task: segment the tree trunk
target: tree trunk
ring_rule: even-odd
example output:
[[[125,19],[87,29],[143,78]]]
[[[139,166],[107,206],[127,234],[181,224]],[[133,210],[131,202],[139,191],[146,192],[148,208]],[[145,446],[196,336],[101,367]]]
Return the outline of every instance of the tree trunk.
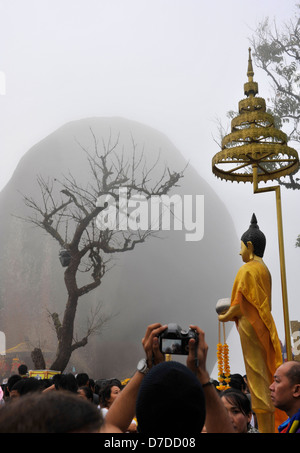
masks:
[[[40,369],[44,369],[46,368],[45,361],[43,355],[43,354],[40,348],[34,348],[34,349],[31,353],[31,357],[34,364],[34,369],[36,370]]]
[[[58,339],[58,345],[55,359],[51,366],[51,369],[63,372],[69,362],[72,352],[72,347],[74,326],[77,306],[79,297],[77,284],[76,281],[76,273],[80,260],[76,259],[72,259],[70,264],[65,272],[65,282],[68,293],[68,300],[66,306],[62,323],[57,333]]]
[[[67,344],[66,346],[65,341],[58,345],[56,358],[52,364],[50,368],[52,370],[59,371],[63,372],[67,365],[70,359],[71,355],[71,349]]]
[[[51,364],[51,369],[63,372],[67,365],[70,359],[72,352],[73,332],[74,328],[74,324],[76,312],[78,301],[78,297],[75,293],[73,296],[69,296],[65,311],[63,320],[62,325],[59,332],[58,339],[58,345],[57,350],[56,357],[52,365]]]

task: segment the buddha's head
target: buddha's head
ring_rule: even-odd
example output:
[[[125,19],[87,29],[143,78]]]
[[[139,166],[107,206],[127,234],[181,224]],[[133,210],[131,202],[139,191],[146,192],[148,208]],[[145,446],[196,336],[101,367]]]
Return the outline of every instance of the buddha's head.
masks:
[[[250,255],[251,253],[261,258],[263,257],[266,244],[266,238],[263,232],[259,228],[255,214],[253,213],[250,226],[248,230],[242,235],[241,239],[242,243],[242,247],[241,254],[244,261],[245,261],[242,252],[244,249],[244,254],[246,254],[246,248]],[[249,261],[249,259],[246,260]]]

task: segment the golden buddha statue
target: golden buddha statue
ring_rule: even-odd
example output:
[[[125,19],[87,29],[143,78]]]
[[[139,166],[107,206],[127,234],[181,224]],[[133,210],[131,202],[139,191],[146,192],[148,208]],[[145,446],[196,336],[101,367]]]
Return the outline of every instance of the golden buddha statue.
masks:
[[[275,427],[284,420],[285,414],[274,408],[270,395],[269,387],[273,381],[273,376],[277,368],[282,362],[282,356],[281,347],[276,328],[271,312],[271,276],[267,267],[263,261],[266,240],[265,236],[258,226],[255,214],[253,214],[250,227],[241,237],[241,249],[240,254],[245,264],[241,266],[236,276],[233,286],[230,306],[226,312],[219,315],[219,320],[223,322],[235,321],[240,337],[246,372],[251,398],[252,408],[257,417],[259,432],[264,433],[272,433],[276,431]]]

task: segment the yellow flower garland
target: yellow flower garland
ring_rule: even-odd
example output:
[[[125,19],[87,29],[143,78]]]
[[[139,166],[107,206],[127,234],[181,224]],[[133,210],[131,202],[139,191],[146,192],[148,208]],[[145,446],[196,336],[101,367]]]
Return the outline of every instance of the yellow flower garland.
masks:
[[[218,376],[219,384],[216,388],[221,391],[231,387],[229,386],[230,380],[230,376],[229,353],[229,348],[225,340],[225,327],[223,323],[223,329],[224,341],[223,345],[221,342],[220,323],[219,321],[219,341],[217,345],[217,354],[218,372]]]

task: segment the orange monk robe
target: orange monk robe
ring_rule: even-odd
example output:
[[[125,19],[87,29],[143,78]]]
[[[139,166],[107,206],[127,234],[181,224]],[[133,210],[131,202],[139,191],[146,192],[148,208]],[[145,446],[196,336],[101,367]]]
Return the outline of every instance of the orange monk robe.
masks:
[[[274,408],[270,399],[268,386],[271,385],[275,371],[282,363],[282,356],[281,347],[276,328],[271,312],[271,279],[269,271],[262,261],[253,260],[246,263],[239,269],[232,289],[231,306],[239,305],[242,316],[235,319],[240,335],[244,358],[247,376],[253,401],[253,410],[259,412],[265,412],[267,406],[274,412]],[[275,427],[286,419],[286,415],[281,411],[275,410]],[[264,385],[260,385],[260,373],[261,379],[265,379]],[[252,382],[252,392],[251,389],[251,380]]]

